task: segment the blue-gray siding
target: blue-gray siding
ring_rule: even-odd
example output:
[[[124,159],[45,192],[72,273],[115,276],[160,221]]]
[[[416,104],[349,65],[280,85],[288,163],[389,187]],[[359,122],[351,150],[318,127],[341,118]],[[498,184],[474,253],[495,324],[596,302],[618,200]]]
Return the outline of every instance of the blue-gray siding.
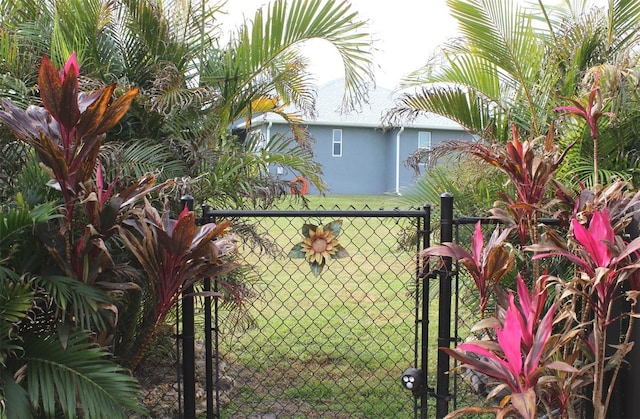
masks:
[[[309,125],[309,131],[314,140],[313,147],[315,159],[323,168],[322,178],[329,188],[330,194],[375,194],[394,193],[396,189],[396,144],[398,129],[385,131],[368,127]],[[470,138],[461,131],[405,128],[400,137],[399,185],[401,191],[415,181],[413,170],[405,165],[405,159],[418,148],[418,131],[431,131],[432,147],[445,140]],[[342,129],[342,157],[332,156],[333,129]],[[271,128],[272,135],[278,132],[286,135],[287,127],[280,124],[273,124]],[[286,172],[278,176],[284,179],[292,179],[295,175]],[[309,193],[317,193],[316,189],[311,187]],[[275,175],[276,167],[270,169]]]

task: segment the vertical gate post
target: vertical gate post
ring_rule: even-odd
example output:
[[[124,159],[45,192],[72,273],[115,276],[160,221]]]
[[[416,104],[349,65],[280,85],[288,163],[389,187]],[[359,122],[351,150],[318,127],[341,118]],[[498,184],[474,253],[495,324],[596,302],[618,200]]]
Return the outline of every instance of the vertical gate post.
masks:
[[[426,376],[428,369],[428,358],[429,336],[428,330],[429,316],[429,276],[422,274],[422,287],[421,328],[421,363],[420,367]],[[424,212],[422,239],[422,250],[430,247],[431,215],[431,207],[428,203],[423,206]],[[426,419],[428,411],[428,387],[425,382],[424,387],[420,395],[420,419]],[[422,273],[429,272],[428,258],[423,262]]]
[[[205,366],[206,388],[206,395],[207,419],[210,419],[214,417],[213,391],[214,381],[214,377],[216,384],[218,381],[218,372],[217,367],[214,376],[212,354],[213,354],[212,333],[213,328],[212,323],[212,317],[211,312],[212,304],[210,292],[211,290],[211,278],[207,276],[204,280],[204,289],[205,293],[204,302],[204,324],[205,346]],[[215,350],[217,354],[217,344]]]
[[[444,264],[439,273],[439,304],[438,327],[438,347],[450,347],[451,339],[451,274],[452,263],[451,258],[443,258]],[[438,351],[437,360],[436,405],[436,418],[442,418],[448,414],[449,388],[449,371],[450,367],[449,356],[443,351]],[[442,193],[441,201],[440,239],[441,243],[453,241],[453,196],[449,193]]]
[[[183,318],[182,335],[183,353],[182,366],[184,385],[184,413],[183,417],[190,419],[196,417],[195,388],[195,364],[194,311],[193,286],[190,286],[182,291],[182,314]],[[184,195],[180,200],[183,209],[186,207],[189,211],[193,211],[194,207],[194,198],[189,195]]]
[[[206,415],[207,419],[219,418],[220,412],[220,395],[219,380],[220,376],[219,361],[219,344],[218,340],[219,336],[218,311],[218,281],[214,279],[212,291],[212,277],[205,277],[203,285],[205,295],[203,303],[204,309],[205,363],[206,395]],[[215,222],[216,220],[209,213],[209,205],[202,204],[203,223]],[[213,310],[213,319],[212,316],[212,308]]]
[[[616,391],[620,389],[618,397],[622,400],[622,411],[620,417],[627,419],[637,418],[640,417],[640,400],[638,388],[640,390],[640,325],[636,323],[631,332],[630,342],[634,343],[631,350],[625,357],[628,367],[618,380],[618,385]],[[630,241],[640,237],[640,215],[636,212],[627,230]],[[630,305],[628,302],[625,308],[630,309]],[[634,207],[636,211],[640,208]]]

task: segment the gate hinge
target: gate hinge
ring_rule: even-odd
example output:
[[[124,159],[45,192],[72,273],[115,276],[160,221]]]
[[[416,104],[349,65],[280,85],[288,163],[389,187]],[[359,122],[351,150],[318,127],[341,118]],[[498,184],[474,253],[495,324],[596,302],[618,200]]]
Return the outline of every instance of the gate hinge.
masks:
[[[441,395],[437,393],[436,393],[435,389],[431,387],[427,387],[428,393],[428,395],[438,400],[450,401],[453,399],[454,395],[455,394],[451,394]]]

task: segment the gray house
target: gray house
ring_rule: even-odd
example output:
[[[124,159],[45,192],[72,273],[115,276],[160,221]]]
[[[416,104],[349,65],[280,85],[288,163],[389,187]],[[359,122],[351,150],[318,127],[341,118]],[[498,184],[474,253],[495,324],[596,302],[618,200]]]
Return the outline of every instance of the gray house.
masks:
[[[318,90],[317,109],[318,119],[305,121],[313,141],[314,158],[323,166],[323,180],[328,185],[330,194],[401,194],[403,189],[415,181],[414,171],[403,163],[417,148],[430,148],[445,140],[472,138],[459,125],[445,118],[435,115],[418,118],[409,125],[390,129],[383,129],[382,120],[387,110],[393,106],[393,91],[378,87],[369,94],[369,103],[364,105],[361,111],[342,114],[339,110],[342,98],[344,81],[339,79],[320,86]],[[266,139],[276,133],[287,133],[289,129],[283,119],[277,115],[268,114],[257,118],[253,121],[253,129],[260,129]],[[272,167],[269,171],[284,179],[294,178],[281,167]],[[310,188],[308,193],[318,193],[314,188]]]

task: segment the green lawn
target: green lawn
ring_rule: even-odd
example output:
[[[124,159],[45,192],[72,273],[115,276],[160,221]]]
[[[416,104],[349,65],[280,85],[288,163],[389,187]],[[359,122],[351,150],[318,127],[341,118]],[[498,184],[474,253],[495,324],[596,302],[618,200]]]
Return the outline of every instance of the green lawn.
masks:
[[[411,417],[413,413],[413,397],[400,386],[399,378],[404,369],[413,365],[415,338],[415,264],[414,251],[399,250],[398,238],[403,229],[411,228],[409,219],[344,217],[339,241],[349,252],[349,258],[330,261],[321,276],[313,276],[305,260],[287,258],[288,251],[302,239],[301,228],[304,223],[325,224],[333,220],[313,218],[265,218],[252,221],[280,250],[279,254],[258,251],[245,244],[241,249],[245,262],[254,267],[256,298],[247,309],[255,321],[253,328],[236,333],[224,332],[221,348],[228,374],[237,381],[230,399],[222,411],[224,417],[249,417],[272,413],[279,417]],[[397,196],[330,195],[326,196],[309,196],[309,208],[393,209],[400,206]],[[429,304],[429,386],[435,386],[438,305],[436,296]]]
[[[407,219],[345,218],[339,240],[349,253],[349,258],[330,261],[322,274],[314,277],[303,259],[289,259],[286,255],[293,245],[302,240],[301,228],[304,223],[325,224],[333,220],[276,218],[255,220],[263,232],[269,235],[281,250],[281,255],[272,255],[253,251],[246,246],[241,251],[247,263],[255,266],[258,279],[255,285],[259,296],[249,309],[255,318],[255,327],[234,336],[224,336],[222,355],[235,376],[237,386],[230,403],[223,411],[225,417],[242,417],[272,412],[282,417],[408,417],[413,415],[413,397],[401,387],[399,379],[403,370],[413,365],[415,302],[412,292],[415,286],[415,254],[398,249],[398,237],[402,229],[410,225]],[[358,196],[309,196],[310,208],[352,208],[391,209],[397,207],[397,196]],[[432,322],[437,318],[437,308],[432,308]],[[433,357],[435,361],[435,328],[433,328],[434,346]]]
[[[310,203],[309,208],[314,209],[322,206],[327,209],[333,208],[335,206],[342,209],[348,209],[352,207],[356,209],[361,209],[365,208],[374,209],[393,209],[397,207],[404,208],[401,201],[401,197],[394,195],[327,195],[323,196],[317,195],[306,195]]]

